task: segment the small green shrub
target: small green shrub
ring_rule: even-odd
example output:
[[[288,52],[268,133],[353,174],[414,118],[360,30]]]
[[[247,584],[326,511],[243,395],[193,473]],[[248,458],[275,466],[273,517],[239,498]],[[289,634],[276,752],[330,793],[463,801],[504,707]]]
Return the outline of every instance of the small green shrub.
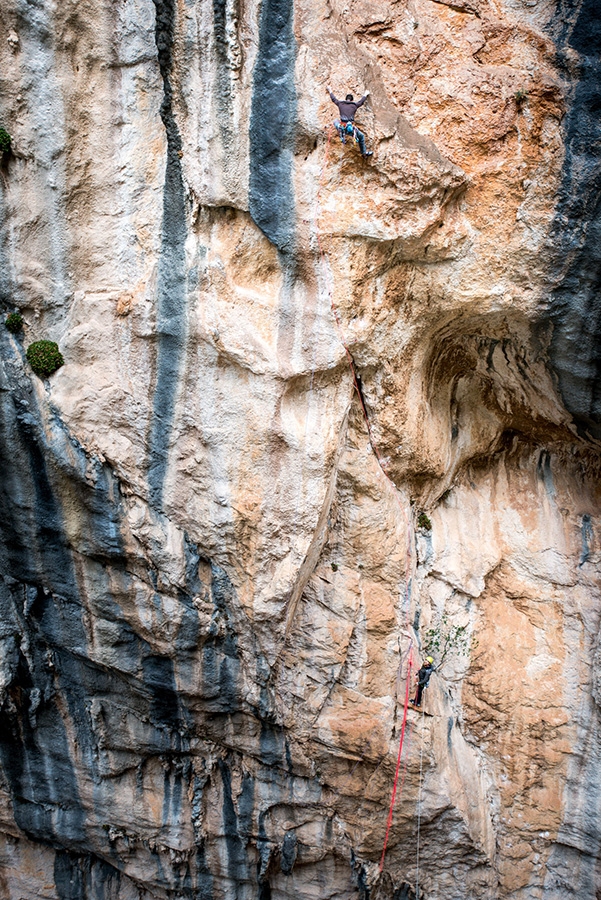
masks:
[[[19,312],[13,312],[8,315],[5,321],[5,326],[11,333],[15,334],[21,331],[23,327],[23,318]]]
[[[33,343],[27,349],[26,356],[35,374],[42,378],[50,375],[65,363],[56,343],[48,340],[42,340]]]
[[[519,109],[524,105],[528,98],[528,91],[524,89],[520,89],[514,93],[514,98],[516,103]]]
[[[12,140],[10,134],[2,127],[0,127],[0,152],[4,153],[8,153],[11,148]]]
[[[432,531],[432,524],[430,519],[425,512],[421,512],[418,517],[417,521],[418,527],[424,530],[428,531]]]
[[[333,562],[331,564],[332,571],[335,572],[338,570],[338,564]]]
[[[454,625],[445,612],[437,626],[427,630],[424,637],[424,653],[435,656],[438,660],[436,668],[440,670],[449,654],[466,657],[476,648],[478,643],[476,639],[469,637],[467,625]]]

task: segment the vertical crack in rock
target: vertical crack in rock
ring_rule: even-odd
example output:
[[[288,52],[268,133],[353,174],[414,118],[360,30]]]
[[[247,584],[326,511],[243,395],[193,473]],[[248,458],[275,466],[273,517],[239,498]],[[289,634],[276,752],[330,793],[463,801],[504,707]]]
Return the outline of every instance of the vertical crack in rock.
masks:
[[[185,260],[186,220],[185,195],[180,155],[182,144],[173,109],[173,93],[170,78],[176,13],[174,0],[154,0],[156,11],[155,37],[164,94],[161,106],[161,116],[167,137],[167,155],[164,186],[161,243],[157,280],[157,312],[156,327],[158,344],[156,367],[156,381],[153,402],[153,414],[149,438],[149,463],[148,480],[151,503],[158,508],[162,503],[164,482],[168,463],[168,448],[186,333],[186,283]]]
[[[225,154],[225,163],[229,154],[235,154],[236,131],[234,116],[232,77],[241,64],[240,50],[237,42],[238,8],[238,0],[213,0],[213,28],[217,63],[216,82],[218,121]],[[223,175],[227,175],[227,164]]]
[[[283,253],[290,254],[293,249],[294,227],[294,193],[292,181],[294,126],[296,115],[296,96],[294,77],[296,46],[293,29],[294,11],[293,0],[263,0],[260,15],[258,52],[254,70],[254,78],[250,125],[249,207],[252,218],[274,245]]]
[[[559,62],[562,67],[572,66],[573,50],[579,54],[578,71],[579,76],[565,123],[565,157],[562,181],[552,234],[556,263],[558,284],[551,295],[550,308],[554,329],[551,346],[551,359],[559,380],[559,386],[564,402],[582,432],[601,440],[601,117],[601,26],[599,22],[597,0],[583,0],[576,21],[560,51]]]

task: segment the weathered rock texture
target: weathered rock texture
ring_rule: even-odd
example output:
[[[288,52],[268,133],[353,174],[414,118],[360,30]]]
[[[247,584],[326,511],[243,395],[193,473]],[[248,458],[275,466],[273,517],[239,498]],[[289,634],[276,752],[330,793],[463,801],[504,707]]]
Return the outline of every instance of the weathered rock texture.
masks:
[[[439,0],[3,0],[0,15],[1,122],[13,136],[14,154],[2,161],[0,267],[3,314],[19,308],[26,322],[21,337],[0,327],[0,894],[8,900],[268,900],[534,898],[593,900],[601,895],[600,563],[601,303],[600,25],[596,0]],[[470,655],[452,654],[430,682],[424,717],[410,711],[397,798],[383,873],[379,872],[409,667],[418,663],[426,632],[445,616],[473,637]],[[359,117],[375,154],[369,163],[332,135],[327,83],[339,94],[372,92]],[[46,382],[36,378],[25,361],[25,347],[39,337],[58,341],[66,364]],[[371,442],[348,362],[352,358],[369,420]]]

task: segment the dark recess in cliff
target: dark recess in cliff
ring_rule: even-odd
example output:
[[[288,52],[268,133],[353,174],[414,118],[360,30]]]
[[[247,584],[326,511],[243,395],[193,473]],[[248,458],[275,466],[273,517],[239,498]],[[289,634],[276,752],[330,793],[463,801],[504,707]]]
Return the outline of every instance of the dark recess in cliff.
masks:
[[[562,180],[552,232],[555,286],[550,297],[550,313],[554,328],[550,352],[563,400],[582,434],[601,439],[601,23],[598,0],[583,0],[573,27],[565,23],[558,39],[558,62],[569,83],[574,77],[574,62],[565,51],[576,51],[580,58],[577,64],[577,78],[564,124],[565,152]],[[573,22],[573,4],[567,4],[566,12],[555,20],[566,23]]]
[[[255,62],[250,125],[250,166],[249,207],[252,218],[274,245],[285,254],[293,251],[294,226],[294,193],[292,181],[294,126],[296,115],[296,94],[294,85],[295,41],[293,30],[294,9],[293,0],[264,0],[261,7],[258,54]]]

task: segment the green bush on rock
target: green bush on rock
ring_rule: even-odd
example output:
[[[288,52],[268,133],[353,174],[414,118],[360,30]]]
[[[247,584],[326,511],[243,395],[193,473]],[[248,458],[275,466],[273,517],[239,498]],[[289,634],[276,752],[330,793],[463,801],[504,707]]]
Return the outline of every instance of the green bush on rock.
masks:
[[[2,127],[0,127],[0,152],[4,154],[9,152],[11,148],[12,140],[10,134]]]
[[[11,333],[15,334],[22,330],[23,326],[23,318],[19,312],[13,312],[8,315],[5,321],[5,326]]]
[[[56,343],[48,340],[42,340],[32,343],[27,349],[26,356],[35,374],[42,378],[50,375],[65,363]]]
[[[417,522],[419,528],[428,531],[432,531],[432,525],[430,519],[425,512],[421,512],[418,517]]]
[[[478,641],[468,633],[468,625],[457,625],[452,622],[449,616],[446,612],[441,618],[437,626],[431,628],[426,631],[423,644],[425,654],[431,654],[437,658],[436,668],[440,670],[449,654],[455,655],[459,657],[468,657],[471,651],[478,647]]]

